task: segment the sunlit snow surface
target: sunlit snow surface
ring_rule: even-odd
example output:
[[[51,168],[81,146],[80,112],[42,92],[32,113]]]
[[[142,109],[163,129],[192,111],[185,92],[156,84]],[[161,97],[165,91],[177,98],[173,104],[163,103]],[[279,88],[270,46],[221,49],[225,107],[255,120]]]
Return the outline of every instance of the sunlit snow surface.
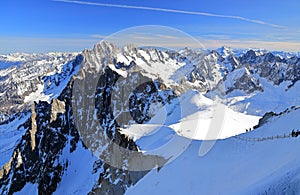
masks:
[[[300,156],[297,154],[300,147],[300,142],[299,138],[290,138],[269,140],[258,142],[252,142],[241,140],[233,137],[226,139],[217,141],[211,151],[202,157],[198,156],[198,150],[203,141],[192,141],[186,151],[176,159],[159,170],[153,170],[135,185],[128,189],[127,195],[138,194],[234,194],[300,194],[300,171],[299,167],[300,161]],[[259,138],[287,134],[291,133],[291,129],[299,129],[300,109],[281,116],[273,118],[270,122],[259,128],[246,134],[239,135],[246,138]]]
[[[146,124],[138,125],[140,124],[133,125],[123,129],[122,132],[132,137],[136,140],[140,139],[142,137],[151,135],[167,129],[171,129],[177,133],[178,135],[192,139],[201,140],[210,140],[223,139],[243,133],[247,130],[258,124],[260,117],[248,115],[236,112],[224,105],[213,101],[205,97],[197,91],[191,90],[181,96],[178,101],[173,101],[173,103],[166,105]],[[211,129],[211,123],[216,121],[220,123],[221,129]],[[220,111],[225,112],[222,116],[216,120],[212,120],[215,113]],[[216,131],[213,133],[210,131]]]
[[[38,88],[37,91],[34,92],[25,97],[24,100],[25,103],[33,103],[35,101],[48,101],[50,100],[50,96],[45,95],[44,92],[44,85],[40,84],[38,84],[37,87]]]
[[[283,111],[293,106],[300,104],[300,98],[299,94],[300,88],[300,83],[296,82],[294,86],[290,88],[287,87],[292,83],[288,81],[282,82],[278,87],[266,79],[261,77],[257,76],[261,83],[265,91],[256,91],[249,95],[237,90],[227,96],[226,102],[229,107],[236,111],[253,115],[261,116],[268,112],[273,112],[278,113]]]

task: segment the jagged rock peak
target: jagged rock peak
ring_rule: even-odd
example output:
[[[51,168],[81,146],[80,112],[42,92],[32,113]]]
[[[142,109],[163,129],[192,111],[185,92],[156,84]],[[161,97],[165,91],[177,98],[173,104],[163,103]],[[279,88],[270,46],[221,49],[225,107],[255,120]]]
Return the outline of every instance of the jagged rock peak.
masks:
[[[93,51],[96,53],[101,53],[112,54],[118,51],[118,47],[115,45],[107,41],[103,41],[99,42],[100,43],[94,45]]]

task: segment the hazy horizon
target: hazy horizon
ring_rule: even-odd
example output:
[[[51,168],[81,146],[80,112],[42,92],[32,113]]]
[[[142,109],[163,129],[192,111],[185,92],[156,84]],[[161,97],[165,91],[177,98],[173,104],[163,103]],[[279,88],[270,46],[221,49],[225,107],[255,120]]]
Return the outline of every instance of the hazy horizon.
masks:
[[[157,25],[171,27],[182,31],[192,36],[200,42],[207,48],[217,48],[224,46],[240,49],[251,48],[259,48],[274,51],[300,52],[300,28],[298,24],[300,17],[298,13],[299,1],[293,0],[286,2],[276,2],[269,0],[262,2],[257,0],[246,2],[235,2],[227,0],[221,1],[193,1],[188,3],[180,1],[140,1],[136,0],[128,1],[117,0],[109,2],[97,0],[83,1],[59,0],[48,0],[44,1],[32,0],[20,2],[13,0],[1,2],[0,14],[2,21],[2,28],[0,32],[0,54],[5,54],[18,52],[33,53],[45,53],[53,51],[67,52],[80,51],[91,47],[102,39],[110,35],[128,28],[145,25]],[[141,38],[140,36],[131,39]]]

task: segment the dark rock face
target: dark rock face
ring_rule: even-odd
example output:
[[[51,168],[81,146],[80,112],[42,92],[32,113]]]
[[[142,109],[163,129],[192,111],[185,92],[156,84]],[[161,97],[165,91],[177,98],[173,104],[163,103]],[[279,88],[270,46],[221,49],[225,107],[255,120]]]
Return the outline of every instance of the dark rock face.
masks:
[[[247,53],[241,57],[239,58],[241,59],[239,59],[241,63],[246,64],[246,63],[251,64],[257,63],[258,61],[257,56],[255,52],[256,51],[250,50],[248,51],[247,52]]]
[[[48,102],[40,102],[32,106],[32,110],[31,117],[24,125],[27,131],[16,148],[13,156],[0,176],[0,190],[4,195],[5,193],[12,194],[20,190],[24,187],[26,183],[34,183],[38,184],[38,188],[39,194],[50,194],[54,192],[64,172],[68,165],[67,162],[63,163],[58,161],[61,154],[69,139],[73,143],[71,149],[75,150],[79,140],[79,135],[74,126],[72,120],[67,114],[71,112],[70,99],[62,97],[68,97],[69,90],[67,88],[60,98],[62,100],[54,99],[50,105]],[[64,107],[59,110],[53,102],[60,102]],[[55,115],[55,119],[51,118]]]
[[[151,112],[150,107],[151,105],[156,104],[159,108],[163,107],[166,103],[170,103],[173,98],[177,97],[172,90],[165,90],[164,84],[159,81],[154,81],[144,76],[139,72],[131,72],[127,78],[123,78],[115,72],[108,68],[104,68],[104,74],[100,78],[97,86],[96,97],[96,104],[95,106],[98,112],[98,118],[102,121],[99,123],[103,124],[103,120],[107,120],[108,116],[112,116],[108,118],[113,119],[117,113],[113,113],[113,110],[121,111],[115,120],[118,121],[118,127],[130,124],[130,120],[134,120],[132,122],[141,124],[147,122],[156,114]]]
[[[48,194],[54,192],[60,180],[65,168],[67,167],[67,162],[59,162],[60,155],[69,140],[72,144],[71,150],[75,150],[77,143],[78,145],[79,135],[75,129],[72,120],[69,115],[71,108],[70,104],[71,92],[69,84],[61,95],[61,100],[57,99],[53,99],[51,103],[43,102],[36,103],[32,106],[30,119],[25,124],[21,124],[18,128],[22,127],[27,130],[19,143],[15,148],[10,161],[5,164],[0,171],[0,190],[1,194],[12,194],[22,189],[26,183],[34,183],[38,184],[38,190],[40,194]],[[23,102],[24,96],[36,90],[38,84],[44,85],[44,78],[39,75],[50,73],[45,80],[56,80],[56,85],[59,86],[61,82],[66,81],[68,77],[75,73],[76,69],[82,61],[82,56],[78,56],[73,61],[74,55],[63,55],[60,57],[48,59],[43,65],[39,65],[36,61],[30,61],[20,66],[15,71],[15,67],[10,68],[13,70],[8,74],[8,80],[4,81],[1,90],[3,90],[7,98],[1,98],[5,105],[16,95],[8,95],[8,93],[22,93],[19,102],[14,104],[8,111],[4,105],[1,111],[10,114],[14,112],[21,112],[28,109],[28,105]],[[55,63],[62,63],[66,59],[71,61],[61,67],[63,71],[52,75],[51,71],[56,68],[48,64],[54,61],[58,61]],[[14,77],[31,77],[27,80],[21,81]],[[3,122],[7,123],[15,118],[13,114],[9,119]],[[25,91],[18,92],[20,88],[25,88]],[[16,86],[15,90],[10,90],[11,86]],[[28,84],[33,87],[27,88]]]
[[[235,74],[235,77],[237,78],[232,79],[233,81],[234,82],[229,85],[232,85],[228,88],[227,89],[226,94],[228,94],[235,90],[239,90],[243,91],[248,94],[250,94],[254,92],[255,91],[263,91],[263,87],[260,83],[259,80],[255,79],[246,68],[242,68],[240,69],[235,69],[237,70],[233,72],[228,74],[227,76],[231,76],[231,74]],[[226,76],[225,80],[225,82],[227,78]]]
[[[164,99],[165,103],[172,98],[172,92],[161,92],[163,88],[161,84],[150,79],[142,75],[139,71],[134,68],[134,64],[128,69],[130,76],[124,78],[104,64],[108,62],[113,62],[114,58],[112,54],[115,52],[115,48],[110,45],[102,44],[92,50],[98,52],[85,52],[85,62],[77,80],[73,82],[80,88],[73,89],[80,91],[80,95],[75,98],[75,103],[78,97],[79,102],[83,105],[87,114],[77,113],[77,118],[81,121],[77,127],[81,129],[81,135],[85,144],[95,153],[100,149],[105,146],[105,150],[101,152],[98,165],[104,169],[100,174],[98,182],[94,186],[90,194],[123,194],[128,187],[134,184],[145,175],[149,171],[131,171],[129,167],[131,160],[138,164],[141,158],[152,158],[151,154],[145,156],[141,153],[138,153],[138,147],[132,139],[125,135],[120,133],[119,128],[123,126],[131,123],[131,120],[142,123],[150,119],[152,113],[140,111],[141,106],[145,110],[149,110],[149,107],[158,100],[160,92],[165,94]],[[90,62],[89,59],[96,58],[95,55],[103,54],[106,47],[107,58],[100,60],[103,64],[98,64],[99,71],[95,66],[95,62]],[[158,157],[154,157],[153,165],[150,168],[160,167],[165,163],[165,159]],[[97,119],[101,128],[94,122],[93,109],[96,113]],[[135,151],[137,154],[133,156],[127,151]],[[82,96],[87,97],[84,102],[81,102]],[[122,166],[117,167],[111,166],[115,163]],[[100,72],[99,78],[94,74],[96,72]],[[86,125],[89,128],[82,132]],[[97,139],[89,135],[96,135]],[[142,87],[137,83],[143,83]],[[121,151],[120,147],[126,149]]]
[[[259,121],[259,124],[255,126],[254,125],[254,129],[256,129],[264,125],[265,124],[266,124],[275,117],[279,117],[286,114],[296,110],[300,109],[300,107],[298,106],[294,106],[290,108],[288,108],[284,111],[279,113],[269,112],[264,115]]]
[[[200,54],[193,52],[189,53],[190,57],[186,58],[190,60],[193,65],[193,70],[186,75],[188,81],[192,83],[198,82],[199,87],[198,85],[197,89],[201,92],[206,92],[209,90],[213,89],[220,80],[224,70],[220,67],[218,67],[218,62],[219,60],[223,60],[220,54],[215,51],[211,52],[207,54],[201,53]]]
[[[299,58],[295,56],[289,59],[285,59],[278,56],[276,56],[269,52],[264,53],[260,55],[258,55],[252,50],[250,50],[244,55],[239,58],[239,60],[242,66],[247,66],[251,72],[258,74],[260,77],[265,78],[270,81],[275,85],[279,85],[284,81],[291,81],[292,83],[291,87],[292,86],[298,81],[300,77],[299,76],[300,71],[299,64],[300,66]]]
[[[69,161],[61,161],[61,155],[64,148],[69,147],[70,153],[75,151],[79,144],[82,144],[80,140],[79,134],[75,127],[72,115],[71,98],[71,91],[72,81],[58,99],[53,99],[52,103],[40,102],[33,106],[31,117],[24,125],[27,130],[26,134],[22,137],[22,141],[18,144],[10,161],[2,169],[0,173],[0,187],[1,194],[12,194],[22,189],[26,183],[34,183],[38,184],[38,190],[39,194],[51,194],[55,191],[64,173],[68,168]],[[127,187],[137,182],[141,178],[148,172],[131,172],[115,168],[101,161],[95,161],[94,165],[95,173],[100,167],[104,170],[100,173],[98,183],[96,183],[90,194],[123,194]],[[113,135],[111,130],[116,128],[111,126],[110,129],[104,129],[110,133],[113,142],[123,147],[133,150],[137,150],[137,147],[132,140],[116,131]],[[108,110],[108,104],[103,104],[106,106],[102,110]],[[111,182],[119,179],[119,183]],[[100,116],[100,120],[105,119]]]
[[[149,121],[155,114],[154,111],[158,109],[163,107],[165,104],[170,103],[172,99],[176,97],[176,96],[172,90],[160,90],[162,89],[164,85],[158,81],[152,82],[154,81],[150,81],[140,85],[134,90],[133,91],[129,99],[129,109],[131,116],[136,123],[142,124]],[[156,107],[152,112],[150,109],[151,104],[152,105],[157,105]]]
[[[51,103],[43,102],[36,103],[32,108],[30,119],[23,125],[27,131],[15,149],[12,158],[0,171],[0,190],[1,194],[12,194],[23,189],[27,183],[37,184],[39,194],[50,194],[55,192],[71,161],[62,158],[63,151],[68,149],[71,154],[81,145],[85,146],[86,143],[82,141],[76,127],[73,115],[72,98],[73,86],[78,78],[73,78],[57,99],[53,99]],[[129,86],[139,81],[137,79],[124,80],[117,84],[116,83],[120,76],[104,65],[103,73],[97,84],[97,89],[94,93],[92,98],[95,98],[95,105],[90,105],[95,107],[97,111],[97,116],[103,129],[103,134],[107,135],[111,141],[99,160],[95,161],[92,174],[99,174],[98,181],[91,190],[89,194],[123,194],[128,187],[134,184],[145,175],[149,171],[127,171],[125,162],[124,169],[114,167],[100,159],[110,158],[109,156],[114,150],[115,144],[131,151],[138,151],[137,145],[127,136],[119,132],[119,126],[129,122],[128,118],[120,116],[123,119],[117,120],[113,117],[112,108],[112,100],[120,97],[120,95],[131,97],[129,110],[124,110],[135,120],[141,123],[151,118],[151,112],[145,113],[138,109],[141,105],[144,109],[149,110],[150,103],[161,102],[166,103],[172,99],[174,95],[171,91],[160,92],[165,88],[161,83],[151,81],[139,73],[133,72],[134,77],[143,79],[139,82],[149,81],[145,86],[140,86],[131,94],[125,94],[126,89],[115,92],[112,98],[112,91],[117,88],[121,87],[126,81]],[[81,72],[88,78],[92,77],[88,71],[93,70],[89,67]],[[164,164],[165,160],[161,157],[157,158],[160,163],[153,164],[152,168]],[[132,160],[125,154],[121,154],[123,162]],[[90,56],[92,52],[85,55],[85,60]],[[121,101],[119,109],[125,107]],[[89,96],[82,90],[82,96]],[[140,158],[144,155],[140,152]],[[151,90],[144,90],[148,88],[149,86]],[[91,78],[90,82],[95,83]],[[85,68],[88,63],[83,65]]]

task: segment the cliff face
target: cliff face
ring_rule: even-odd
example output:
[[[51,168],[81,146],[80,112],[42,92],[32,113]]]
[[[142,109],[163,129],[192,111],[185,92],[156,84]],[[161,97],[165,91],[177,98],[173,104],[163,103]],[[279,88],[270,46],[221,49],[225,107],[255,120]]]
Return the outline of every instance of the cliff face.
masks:
[[[0,181],[1,193],[6,194],[11,194],[21,190],[27,183],[37,184],[39,194],[49,194],[55,192],[64,175],[68,173],[68,165],[75,163],[67,157],[73,155],[71,154],[83,148],[84,153],[91,153],[84,145],[81,140],[73,120],[71,98],[71,91],[72,81],[69,85],[58,99],[53,99],[51,103],[43,102],[39,102],[32,107],[32,113],[30,119],[24,125],[27,131],[15,149],[13,155],[7,164],[1,170]],[[94,171],[88,174],[96,174],[99,178],[98,182],[94,183],[94,187],[90,189],[90,193],[111,194],[121,194],[125,192],[126,187],[133,184],[139,180],[146,172],[128,172],[125,168],[124,170],[112,167],[99,159],[95,158],[92,167],[88,168]],[[132,140],[116,131],[112,134],[113,128],[111,125],[111,129],[106,129],[109,133],[113,142],[131,150],[137,150],[136,146]],[[79,161],[82,167],[77,167],[77,170],[81,168],[86,169],[85,165],[85,158],[76,160]],[[80,174],[74,175],[80,178]],[[108,110],[110,109],[102,108]]]
[[[137,72],[133,71],[132,76],[139,79],[144,85],[140,86],[132,93],[126,93],[126,87],[133,86],[139,80],[130,78],[117,82],[120,76],[105,65],[99,64],[95,66],[102,75],[95,83],[95,69],[89,65],[88,59],[94,55],[95,50],[84,53],[81,63],[82,67],[77,77],[73,77],[58,98],[52,99],[50,103],[41,101],[33,105],[31,111],[31,117],[22,125],[26,132],[14,150],[12,157],[2,168],[0,174],[0,190],[2,194],[12,194],[23,189],[28,184],[37,184],[39,194],[50,194],[56,191],[66,175],[70,174],[71,164],[79,163],[71,157],[80,151],[84,157],[86,155],[95,156],[91,159],[75,159],[80,162],[76,168],[79,173],[72,173],[76,177],[81,177],[79,169],[90,171],[88,177],[98,178],[85,193],[96,194],[123,194],[127,187],[134,184],[147,173],[149,169],[162,166],[165,160],[160,157],[145,156],[139,152],[136,144],[127,136],[119,132],[119,126],[129,124],[129,119],[141,123],[150,119],[153,113],[149,110],[151,104],[155,102],[166,103],[172,99],[174,95],[171,91],[161,94],[163,86],[160,82],[154,82],[148,78],[142,76]],[[145,170],[133,171],[127,166],[136,166],[128,161],[141,164],[143,158],[154,159]],[[115,118],[112,108],[112,98],[116,102],[114,110],[122,113],[119,117]],[[128,105],[123,105],[121,96],[131,97]],[[95,115],[92,111],[96,112],[96,118],[102,128],[100,132],[97,125],[93,124]],[[143,90],[150,87],[148,92],[143,95]],[[85,166],[85,160],[93,162]],[[77,98],[85,98],[85,103]],[[99,142],[95,147],[91,147],[95,142]],[[130,155],[130,151],[135,151],[135,155]],[[105,51],[98,51],[97,56]],[[77,96],[72,93],[79,93]],[[97,153],[100,149],[102,153]],[[117,154],[112,157],[112,153]],[[81,178],[83,183],[85,178]],[[116,164],[120,166],[111,166]]]
[[[64,172],[67,168],[68,162],[62,162],[61,155],[64,148],[69,148],[70,152],[74,151],[79,143],[79,135],[78,133],[72,124],[72,119],[67,115],[71,112],[70,99],[68,98],[68,88],[66,88],[60,99],[53,99],[51,103],[43,102],[36,103],[32,107],[31,116],[26,123],[22,124],[27,131],[23,136],[21,140],[15,149],[14,154],[4,170],[0,180],[1,192],[4,194],[11,194],[21,190],[27,183],[38,184],[38,191],[42,194],[51,193],[55,191],[59,182]]]

